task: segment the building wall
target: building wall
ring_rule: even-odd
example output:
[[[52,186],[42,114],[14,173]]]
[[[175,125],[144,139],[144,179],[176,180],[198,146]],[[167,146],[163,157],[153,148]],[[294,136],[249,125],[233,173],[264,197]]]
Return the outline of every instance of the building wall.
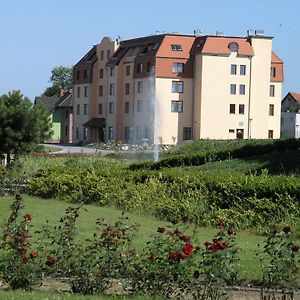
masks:
[[[233,52],[230,56],[222,55],[215,56],[209,55],[197,56],[195,62],[196,66],[195,83],[195,138],[228,139],[236,138],[237,129],[243,129],[245,138],[248,134],[248,106],[249,84],[249,69],[250,59],[247,57],[241,57]],[[232,64],[237,66],[237,75],[231,75],[231,66]],[[246,75],[240,75],[240,65],[246,65]],[[236,94],[230,94],[230,84],[235,84],[236,88]],[[245,94],[240,94],[240,85],[245,86]],[[235,113],[230,113],[230,104],[235,105]],[[244,114],[239,113],[239,105],[244,105]]]
[[[300,113],[292,112],[281,112],[281,137],[286,138],[300,138]]]
[[[91,85],[92,84],[88,83],[86,84],[75,84],[74,87],[74,95],[73,93],[74,99],[73,114],[74,118],[73,131],[73,142],[77,143],[83,141],[88,141],[89,139],[89,135],[88,130],[82,125],[90,119],[90,104],[91,90]],[[84,94],[84,92],[86,86],[88,93],[86,97]],[[84,109],[85,105],[87,105],[87,110],[85,114]],[[80,88],[80,93],[78,96],[77,90],[78,92],[78,88]],[[86,132],[86,137],[85,139],[84,132],[85,130]],[[80,108],[79,113],[78,110],[78,105]]]
[[[182,79],[156,78],[155,83],[155,112],[154,125],[155,129],[154,139],[154,143],[174,144],[174,142],[179,143],[183,141],[183,128],[186,127],[192,128],[193,124],[193,79]],[[183,81],[184,87],[183,93],[172,93],[172,81]],[[179,101],[183,101],[183,112],[171,112],[171,100]]]

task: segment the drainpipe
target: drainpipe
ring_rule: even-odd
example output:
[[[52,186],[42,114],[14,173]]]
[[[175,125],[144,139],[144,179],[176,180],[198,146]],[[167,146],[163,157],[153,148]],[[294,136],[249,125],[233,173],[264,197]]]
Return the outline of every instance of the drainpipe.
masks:
[[[248,108],[248,136],[247,134],[248,139],[251,139],[251,132],[252,128],[251,127],[252,123],[250,107],[251,103],[251,95],[252,79],[252,55],[250,58],[250,62],[249,79],[249,91]]]
[[[109,93],[108,88],[109,90],[108,77],[108,68],[105,64],[106,81],[106,86],[105,97],[106,101],[105,106],[105,129],[104,134],[105,132],[104,141],[105,142],[107,143],[108,139],[108,128],[110,128],[106,125],[108,125],[108,108],[109,104],[108,97]]]

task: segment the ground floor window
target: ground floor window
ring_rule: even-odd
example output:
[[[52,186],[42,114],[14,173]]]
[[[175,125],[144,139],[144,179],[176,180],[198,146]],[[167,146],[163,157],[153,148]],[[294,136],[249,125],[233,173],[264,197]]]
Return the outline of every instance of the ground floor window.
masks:
[[[183,140],[191,140],[192,138],[192,128],[190,127],[184,127],[183,130]]]
[[[108,127],[108,139],[113,139],[113,127]]]
[[[269,139],[273,139],[273,130],[268,130],[268,137]]]

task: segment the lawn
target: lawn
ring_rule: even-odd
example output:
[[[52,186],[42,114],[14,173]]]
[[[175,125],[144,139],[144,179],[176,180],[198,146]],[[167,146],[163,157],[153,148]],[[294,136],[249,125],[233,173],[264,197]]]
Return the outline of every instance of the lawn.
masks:
[[[255,259],[255,252],[257,248],[257,244],[263,242],[263,237],[254,234],[248,231],[237,232],[237,243],[240,249],[239,256],[239,272],[240,276],[243,281],[256,281],[261,279],[258,262]],[[70,205],[65,202],[51,199],[46,200],[24,195],[24,199],[25,205],[24,214],[29,213],[33,216],[32,223],[34,230],[40,229],[47,219],[51,225],[57,224],[64,211]],[[95,222],[97,218],[105,218],[108,222],[113,223],[121,215],[121,211],[113,208],[95,206],[91,205],[85,205],[81,215],[78,221],[78,225],[79,239],[83,241],[88,238],[91,238],[93,233],[96,228]],[[141,250],[152,234],[154,234],[159,226],[168,226],[169,223],[146,216],[130,213],[126,213],[129,223],[139,223],[140,229],[135,240],[135,245]],[[214,228],[198,227],[196,237],[200,246],[206,241],[210,241],[218,230]],[[9,217],[9,206],[12,201],[12,197],[0,197],[0,213],[2,222]]]

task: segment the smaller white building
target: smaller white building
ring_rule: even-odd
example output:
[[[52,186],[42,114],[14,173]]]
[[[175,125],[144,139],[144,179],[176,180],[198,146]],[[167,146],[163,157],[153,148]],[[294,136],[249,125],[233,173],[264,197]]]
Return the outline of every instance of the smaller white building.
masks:
[[[300,138],[300,94],[296,93],[289,93],[283,98],[282,102],[281,123],[281,137],[285,137]]]

